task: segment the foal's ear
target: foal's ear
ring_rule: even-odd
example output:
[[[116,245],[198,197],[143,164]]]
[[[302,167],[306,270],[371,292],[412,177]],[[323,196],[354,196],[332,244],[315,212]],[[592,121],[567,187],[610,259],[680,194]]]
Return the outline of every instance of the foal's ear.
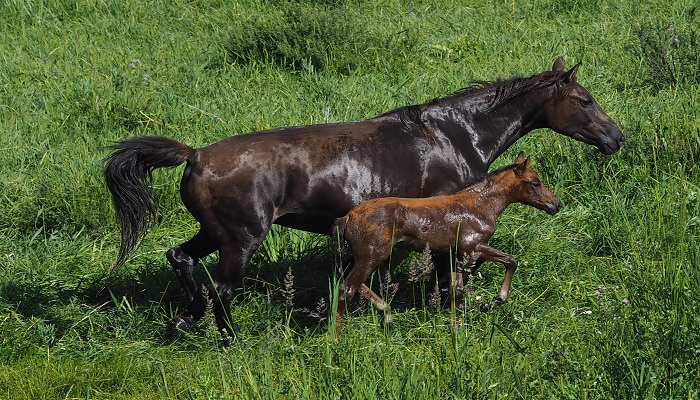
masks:
[[[524,154],[525,153],[521,152],[520,153],[517,159],[516,159],[514,171],[517,176],[522,177],[527,169],[530,167],[530,159],[529,157],[525,158]]]
[[[562,55],[555,60],[555,61],[553,65],[552,71],[556,73],[558,73],[563,72],[565,67],[564,65],[564,61]]]
[[[576,80],[576,74],[581,63],[577,63],[573,68],[568,71],[562,76],[562,80],[563,80],[565,84],[567,84]]]

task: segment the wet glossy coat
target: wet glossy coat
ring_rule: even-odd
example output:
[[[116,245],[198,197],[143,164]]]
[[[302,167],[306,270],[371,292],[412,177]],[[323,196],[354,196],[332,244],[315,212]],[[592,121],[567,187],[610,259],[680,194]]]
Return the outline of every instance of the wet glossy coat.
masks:
[[[219,264],[208,292],[214,301],[214,309],[219,327],[228,337],[236,337],[229,311],[233,289],[240,285],[245,266],[273,223],[314,232],[328,233],[334,220],[362,201],[385,196],[424,197],[450,193],[486,175],[490,164],[512,144],[533,129],[548,128],[595,146],[606,155],[619,150],[624,139],[618,127],[575,79],[578,65],[567,72],[560,57],[551,70],[529,77],[483,84],[425,104],[406,107],[364,121],[284,128],[233,136],[206,147],[195,149],[171,139],[160,137],[133,138],[117,143],[106,164],[105,177],[122,230],[122,241],[115,269],[124,263],[146,231],[155,213],[150,184],[153,169],[187,163],[181,182],[181,197],[187,208],[200,224],[201,229],[192,239],[169,250],[167,256],[184,289],[190,304],[173,322],[176,329],[187,330],[203,315],[206,302],[191,271],[201,258],[219,250]]]
[[[354,295],[377,267],[388,259],[394,246],[399,243],[403,243],[418,251],[428,246],[432,251],[456,255],[470,260],[468,267],[473,272],[482,262],[489,261],[501,262],[506,268],[506,274],[499,294],[492,302],[492,306],[507,301],[510,284],[517,265],[515,258],[488,245],[488,241],[495,232],[497,218],[511,203],[520,202],[554,214],[560,210],[561,204],[551,191],[542,184],[537,172],[530,168],[530,161],[521,152],[514,164],[490,174],[487,178],[453,194],[424,198],[405,198],[389,197],[370,200],[355,207],[345,217],[338,219],[333,230],[350,245],[355,261],[344,281],[339,299],[336,323],[336,335],[340,334],[346,304]],[[379,295],[369,299],[376,305]],[[383,306],[386,316],[387,306]],[[392,320],[388,315],[387,322]]]

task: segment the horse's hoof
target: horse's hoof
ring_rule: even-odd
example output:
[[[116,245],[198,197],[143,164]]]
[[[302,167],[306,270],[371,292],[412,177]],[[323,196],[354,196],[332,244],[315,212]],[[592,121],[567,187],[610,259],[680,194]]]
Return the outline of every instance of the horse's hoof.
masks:
[[[241,349],[248,349],[248,345],[246,344],[242,341],[238,339],[223,339],[222,342],[223,347],[228,349],[229,348],[234,347],[234,346]]]
[[[178,315],[172,320],[170,325],[173,331],[177,334],[185,332],[185,333],[190,331],[193,325],[193,323],[186,318]]]
[[[224,348],[230,348],[233,346],[235,346],[242,349],[246,349],[249,347],[237,336],[233,337],[227,336],[222,335],[222,343]]]

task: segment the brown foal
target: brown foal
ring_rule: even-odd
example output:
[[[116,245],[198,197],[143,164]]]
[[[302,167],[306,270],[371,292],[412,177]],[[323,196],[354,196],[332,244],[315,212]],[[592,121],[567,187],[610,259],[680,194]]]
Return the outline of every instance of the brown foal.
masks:
[[[513,256],[491,247],[487,243],[495,231],[497,218],[510,203],[518,202],[532,206],[553,215],[560,210],[561,204],[554,194],[541,183],[538,172],[530,168],[530,159],[521,152],[512,165],[499,169],[481,180],[454,194],[423,198],[407,198],[389,197],[370,200],[356,206],[345,216],[337,220],[333,231],[348,242],[354,255],[354,265],[341,284],[336,323],[336,336],[340,335],[346,305],[358,291],[385,314],[385,322],[390,323],[392,318],[387,304],[364,284],[371,273],[388,258],[395,244],[403,243],[414,249],[421,249],[428,245],[432,251],[467,256],[471,261],[472,272],[485,261],[501,262],[507,270],[499,293],[485,309],[506,301],[517,262]]]

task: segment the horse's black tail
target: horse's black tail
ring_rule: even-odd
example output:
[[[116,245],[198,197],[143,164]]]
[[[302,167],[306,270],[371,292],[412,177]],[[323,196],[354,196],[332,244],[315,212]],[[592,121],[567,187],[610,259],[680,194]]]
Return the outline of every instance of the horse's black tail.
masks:
[[[124,140],[110,147],[115,150],[106,160],[104,175],[107,187],[111,193],[118,221],[121,227],[121,243],[118,256],[112,271],[120,267],[133,252],[139,240],[143,238],[155,216],[155,206],[151,189],[152,173],[157,168],[178,166],[194,155],[195,149],[172,139],[161,137],[141,137]]]

